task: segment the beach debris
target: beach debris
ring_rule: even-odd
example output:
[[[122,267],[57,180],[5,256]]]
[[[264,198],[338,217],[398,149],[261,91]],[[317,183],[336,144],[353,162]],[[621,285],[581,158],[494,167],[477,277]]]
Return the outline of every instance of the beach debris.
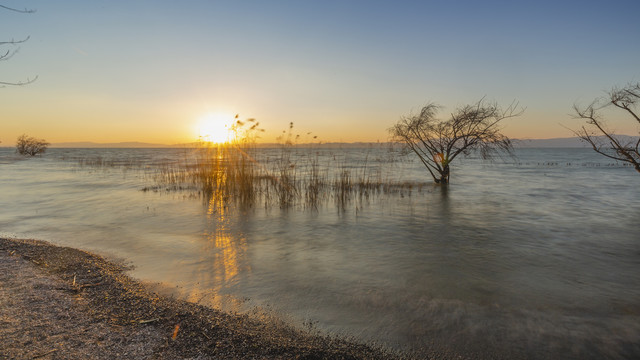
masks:
[[[54,349],[50,351],[39,355],[34,356],[32,359],[35,359],[44,357],[57,351],[58,351],[58,349]]]
[[[177,324],[174,329],[173,334],[171,338],[173,340],[175,340],[178,334],[178,333],[180,326],[181,325]]]

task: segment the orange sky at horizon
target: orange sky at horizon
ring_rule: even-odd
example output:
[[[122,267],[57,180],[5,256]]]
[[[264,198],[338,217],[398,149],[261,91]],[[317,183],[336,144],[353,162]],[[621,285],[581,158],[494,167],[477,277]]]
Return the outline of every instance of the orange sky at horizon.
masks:
[[[212,139],[218,142],[230,136],[228,130],[235,121],[233,112],[208,111],[191,111],[182,116],[177,109],[173,112],[155,112],[141,113],[137,116],[146,116],[155,118],[155,126],[150,126],[145,122],[130,121],[125,111],[120,119],[112,119],[110,114],[99,114],[72,117],[66,111],[60,110],[44,115],[39,114],[37,109],[21,111],[17,114],[4,114],[17,120],[3,126],[0,136],[0,146],[13,146],[17,137],[23,134],[45,139],[51,143],[87,142],[104,143],[137,142],[168,145],[188,143],[202,140]],[[389,140],[387,130],[401,115],[380,125],[365,127],[359,122],[348,119],[337,119],[340,124],[327,126],[320,119],[317,126],[308,123],[298,124],[294,121],[293,135],[300,135],[300,143],[321,142],[384,142]],[[567,115],[565,119],[551,120],[537,120],[526,114],[520,116],[504,120],[502,124],[503,133],[513,139],[543,139],[575,136],[569,128],[577,129],[583,122]],[[244,117],[238,113],[240,120],[245,121],[249,118],[255,118],[264,130],[257,139],[257,143],[276,143],[281,135],[288,130],[289,122],[275,119],[262,120],[258,117]],[[630,120],[626,126],[614,128],[621,134],[634,135],[633,124]],[[36,118],[47,119],[42,122],[32,120]],[[206,120],[214,117],[214,121]]]

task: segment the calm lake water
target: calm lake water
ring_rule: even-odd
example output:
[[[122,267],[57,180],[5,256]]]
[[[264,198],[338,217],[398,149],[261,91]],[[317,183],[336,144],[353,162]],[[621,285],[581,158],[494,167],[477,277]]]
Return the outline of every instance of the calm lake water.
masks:
[[[640,358],[640,174],[585,149],[520,149],[517,158],[488,163],[472,158],[461,159],[452,169],[452,184],[446,189],[429,184],[428,173],[411,157],[389,164],[382,149],[321,150],[322,159],[338,157],[341,164],[356,169],[366,160],[396,180],[428,183],[420,189],[353,200],[345,209],[329,202],[317,209],[266,207],[242,208],[210,204],[188,192],[140,191],[153,184],[153,175],[158,164],[188,158],[189,149],[52,149],[43,157],[25,159],[14,156],[13,149],[0,149],[0,236],[41,239],[122,259],[136,266],[131,275],[148,282],[160,282],[176,296],[215,307],[285,320],[293,325],[325,333],[345,335],[427,355],[436,354],[474,358],[553,358],[604,359]],[[126,166],[80,166],[77,159],[115,159]]]

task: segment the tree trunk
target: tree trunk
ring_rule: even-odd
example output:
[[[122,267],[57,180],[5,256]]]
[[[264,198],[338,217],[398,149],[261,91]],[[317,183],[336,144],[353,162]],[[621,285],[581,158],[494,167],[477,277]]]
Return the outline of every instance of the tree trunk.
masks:
[[[435,182],[439,184],[447,184],[449,183],[449,179],[450,171],[449,165],[445,165],[442,169],[443,170],[439,171],[440,178],[435,178]]]

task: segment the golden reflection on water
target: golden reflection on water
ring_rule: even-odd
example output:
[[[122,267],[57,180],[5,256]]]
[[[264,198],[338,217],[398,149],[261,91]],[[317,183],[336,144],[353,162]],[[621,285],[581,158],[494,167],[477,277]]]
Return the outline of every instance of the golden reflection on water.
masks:
[[[214,262],[217,283],[226,283],[232,281],[238,274],[242,263],[244,263],[247,245],[245,237],[241,235],[233,236],[229,229],[230,217],[228,213],[228,208],[224,206],[221,201],[215,201],[212,199],[209,203],[207,214],[208,219],[214,222],[216,226],[214,230],[207,233],[207,244],[213,244],[217,254]]]
[[[200,303],[217,308],[238,312],[241,302],[236,299],[225,297],[222,293],[225,287],[235,282],[241,272],[250,272],[250,267],[247,260],[247,241],[244,233],[231,233],[231,222],[238,220],[238,214],[230,214],[235,212],[225,205],[220,198],[213,197],[208,201],[207,212],[207,218],[211,227],[204,234],[202,249],[201,266],[198,270],[196,284],[186,296],[188,301]]]

